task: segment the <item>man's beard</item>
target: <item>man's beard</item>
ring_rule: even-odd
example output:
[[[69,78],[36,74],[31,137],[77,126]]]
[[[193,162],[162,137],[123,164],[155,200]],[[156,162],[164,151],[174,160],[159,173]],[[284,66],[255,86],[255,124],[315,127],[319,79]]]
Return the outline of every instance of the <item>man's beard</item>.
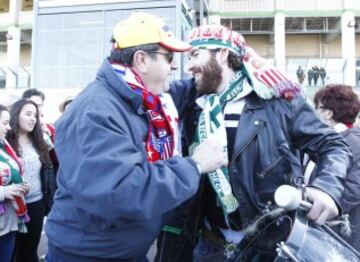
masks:
[[[218,63],[214,56],[211,56],[211,57],[208,63],[201,68],[202,69],[197,68],[201,73],[201,78],[196,87],[197,91],[202,94],[209,94],[216,93],[222,80],[222,69],[220,65]]]

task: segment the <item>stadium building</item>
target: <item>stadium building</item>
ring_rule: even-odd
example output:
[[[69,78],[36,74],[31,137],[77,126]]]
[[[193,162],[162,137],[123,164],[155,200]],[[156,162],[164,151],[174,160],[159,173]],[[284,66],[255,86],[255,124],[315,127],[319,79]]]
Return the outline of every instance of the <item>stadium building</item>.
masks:
[[[109,52],[110,46],[111,29],[118,20],[123,18],[133,11],[138,10],[148,11],[165,18],[178,37],[184,37],[193,25],[204,23],[220,23],[242,33],[248,44],[271,63],[286,70],[290,76],[296,79],[296,70],[301,65],[306,75],[308,70],[314,66],[325,68],[327,83],[343,83],[360,86],[360,48],[360,1],[352,0],[189,0],[147,0],[120,1],[108,0],[0,0],[0,88],[25,88],[31,86],[43,89],[74,89],[83,88],[93,77],[99,64]],[[186,64],[185,58],[179,55],[177,59],[182,66]],[[177,72],[176,77],[182,76],[184,72],[182,68]]]

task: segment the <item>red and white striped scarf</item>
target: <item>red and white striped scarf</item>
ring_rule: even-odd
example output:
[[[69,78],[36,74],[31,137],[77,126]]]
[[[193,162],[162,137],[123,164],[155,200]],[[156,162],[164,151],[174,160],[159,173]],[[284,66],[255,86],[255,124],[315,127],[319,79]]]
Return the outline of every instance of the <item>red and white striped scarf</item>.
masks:
[[[18,166],[12,168],[20,170],[19,171],[19,173],[13,174],[10,173],[8,178],[6,184],[11,184],[15,182],[11,182],[13,181],[17,181],[16,183],[22,183],[23,181],[24,168],[22,162],[13,149],[9,143],[5,140],[4,141],[4,149],[5,153],[9,156],[16,162]],[[15,199],[12,203],[16,212],[17,216],[22,217],[27,215],[27,210],[26,203],[23,197],[15,197]],[[3,180],[1,176],[0,178],[0,185],[5,185],[4,181]],[[11,177],[14,176],[17,175],[17,177]],[[4,172],[6,171],[5,169]]]
[[[143,106],[147,114],[149,122],[149,126],[145,146],[147,153],[147,160],[150,162],[167,159],[175,155],[180,154],[180,144],[178,122],[178,114],[170,94],[155,95],[150,92],[141,79],[131,68],[123,65],[112,63],[112,66],[117,75],[125,81],[126,81],[133,91],[142,96],[143,100]]]

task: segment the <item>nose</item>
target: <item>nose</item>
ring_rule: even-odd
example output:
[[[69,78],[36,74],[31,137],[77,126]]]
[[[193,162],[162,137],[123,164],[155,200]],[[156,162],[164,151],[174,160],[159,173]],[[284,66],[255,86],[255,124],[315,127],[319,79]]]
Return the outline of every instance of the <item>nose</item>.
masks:
[[[195,59],[191,59],[190,55],[188,61],[187,65],[187,69],[186,67],[187,71],[190,71],[196,66]]]
[[[192,71],[195,67],[196,66],[192,63],[191,62],[190,60],[189,63],[187,65],[186,70],[191,73]]]
[[[176,61],[177,60],[173,59],[170,64],[171,68],[171,70],[177,70],[178,66]]]
[[[11,129],[10,125],[8,123],[6,126],[6,132],[10,131]]]
[[[37,120],[36,116],[32,115],[30,118],[30,120],[36,122]]]

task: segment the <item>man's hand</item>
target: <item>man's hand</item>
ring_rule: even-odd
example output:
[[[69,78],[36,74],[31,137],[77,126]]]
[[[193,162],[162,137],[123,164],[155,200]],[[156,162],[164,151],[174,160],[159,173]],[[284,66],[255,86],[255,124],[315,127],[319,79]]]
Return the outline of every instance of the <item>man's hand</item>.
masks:
[[[306,190],[307,190],[308,198],[312,204],[313,202],[312,207],[307,215],[307,217],[311,220],[313,220],[316,224],[320,225],[324,224],[326,220],[336,217],[339,213],[338,207],[337,206],[335,202],[332,198],[331,196],[324,192],[319,189],[312,187],[307,187]]]
[[[28,191],[29,187],[24,185],[18,184],[12,184],[8,186],[4,186],[5,192],[5,199],[14,200],[16,196],[17,197],[21,197],[25,195]]]
[[[213,171],[222,166],[226,166],[228,163],[228,158],[226,150],[223,146],[220,145],[219,141],[215,138],[209,138],[203,142],[198,146],[196,148],[192,156],[192,158],[196,163],[200,165],[202,173],[207,173]]]

